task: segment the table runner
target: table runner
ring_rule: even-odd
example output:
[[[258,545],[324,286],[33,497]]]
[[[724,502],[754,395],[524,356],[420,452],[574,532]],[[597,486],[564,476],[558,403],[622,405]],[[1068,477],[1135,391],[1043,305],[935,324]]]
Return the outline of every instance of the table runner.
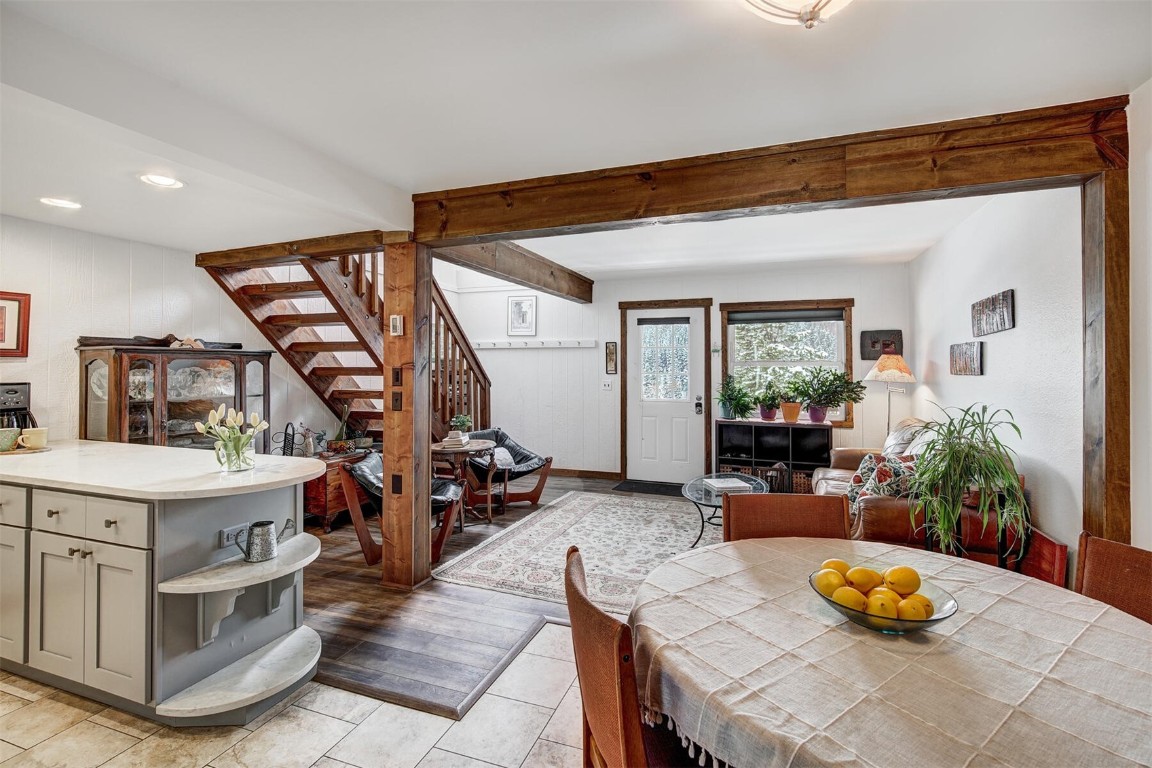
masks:
[[[650,722],[671,718],[679,734],[703,751],[700,757],[740,768],[811,765],[934,766],[1130,766],[1152,764],[1152,626],[1095,600],[1026,576],[958,558],[888,544],[825,539],[778,538],[719,544],[679,555],[651,573],[639,591],[631,614],[641,703]],[[809,574],[831,556],[874,568],[906,563],[958,599],[959,612],[933,629],[906,636],[881,635],[853,624],[823,603],[806,582]]]

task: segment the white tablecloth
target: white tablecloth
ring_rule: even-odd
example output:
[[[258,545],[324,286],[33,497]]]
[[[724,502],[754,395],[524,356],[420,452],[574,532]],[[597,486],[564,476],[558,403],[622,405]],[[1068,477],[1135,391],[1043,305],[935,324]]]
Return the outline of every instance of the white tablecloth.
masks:
[[[837,765],[991,768],[1005,766],[1131,766],[1152,764],[1152,625],[1078,594],[1017,574],[966,560],[888,544],[821,539],[779,538],[721,544],[681,554],[651,573],[639,591],[631,615],[641,704],[652,721],[670,718],[681,735],[716,760],[735,767]],[[824,604],[807,583],[808,575],[831,556],[876,567],[907,563],[958,599],[959,613],[934,628],[914,635],[888,636],[856,626]]]

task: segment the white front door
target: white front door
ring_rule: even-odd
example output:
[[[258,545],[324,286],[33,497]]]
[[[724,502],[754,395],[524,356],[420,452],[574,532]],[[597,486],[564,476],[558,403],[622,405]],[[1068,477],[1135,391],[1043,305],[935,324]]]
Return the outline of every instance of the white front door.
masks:
[[[702,413],[704,393],[704,309],[699,307],[628,311],[627,355],[628,395],[627,410],[627,475],[629,479],[678,483],[685,482],[704,473],[704,417]]]

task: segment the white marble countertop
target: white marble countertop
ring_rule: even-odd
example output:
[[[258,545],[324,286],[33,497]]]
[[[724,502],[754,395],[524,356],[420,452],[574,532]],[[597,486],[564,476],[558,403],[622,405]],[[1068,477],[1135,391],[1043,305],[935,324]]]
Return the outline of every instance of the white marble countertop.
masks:
[[[62,490],[147,500],[190,499],[259,492],[294,485],[322,475],[326,470],[325,464],[317,459],[257,454],[255,469],[233,473],[221,473],[213,451],[93,441],[68,440],[49,442],[50,452],[0,455],[0,482],[45,487]]]

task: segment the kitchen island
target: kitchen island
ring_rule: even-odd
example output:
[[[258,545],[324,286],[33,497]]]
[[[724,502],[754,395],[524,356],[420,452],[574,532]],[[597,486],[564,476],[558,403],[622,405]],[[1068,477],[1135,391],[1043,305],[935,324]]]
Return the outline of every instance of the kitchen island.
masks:
[[[0,669],[45,683],[172,725],[245,724],[313,677],[320,652],[320,637],[303,623],[302,569],[319,554],[319,540],[302,531],[303,483],[324,473],[325,464],[313,459],[258,455],[253,471],[222,473],[211,451],[76,440],[53,442],[47,452],[0,456]],[[292,521],[273,560],[249,564],[233,542],[237,528],[268,519],[281,531]]]

